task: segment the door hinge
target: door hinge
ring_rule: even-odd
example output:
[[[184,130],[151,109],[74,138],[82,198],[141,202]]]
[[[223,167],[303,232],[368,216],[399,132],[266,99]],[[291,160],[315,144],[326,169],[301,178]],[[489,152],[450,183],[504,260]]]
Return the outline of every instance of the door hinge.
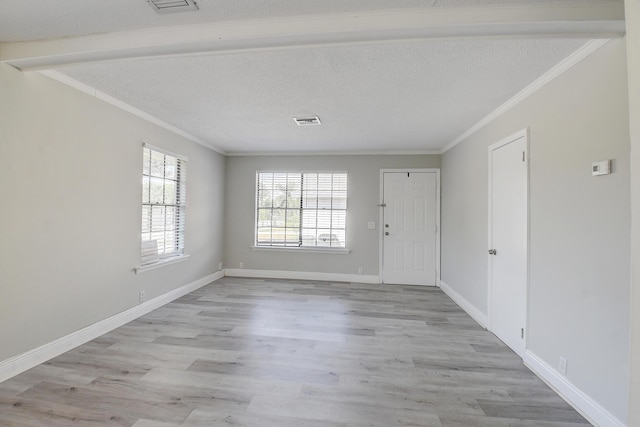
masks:
[[[522,161],[525,162],[525,151],[523,151],[522,154]]]
[[[524,328],[521,328],[521,339],[524,339]]]

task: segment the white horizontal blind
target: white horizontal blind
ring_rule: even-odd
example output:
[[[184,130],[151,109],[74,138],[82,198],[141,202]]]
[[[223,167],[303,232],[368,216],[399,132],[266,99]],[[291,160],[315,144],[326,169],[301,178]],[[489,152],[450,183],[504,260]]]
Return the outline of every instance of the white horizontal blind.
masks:
[[[256,246],[311,247],[346,247],[347,173],[293,172],[257,172]]]
[[[142,205],[142,246],[141,250],[142,264],[152,263],[165,258],[184,254],[185,209],[186,205],[186,160],[174,156],[145,145],[143,152],[143,173],[142,180],[143,184]]]

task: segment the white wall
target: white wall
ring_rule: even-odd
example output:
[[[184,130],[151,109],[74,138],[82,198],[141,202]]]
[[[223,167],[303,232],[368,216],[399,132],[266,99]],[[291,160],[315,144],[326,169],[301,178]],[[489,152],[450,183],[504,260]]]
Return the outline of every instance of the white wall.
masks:
[[[627,49],[629,96],[629,109],[631,141],[631,192],[632,214],[632,248],[631,257],[632,263],[631,316],[631,376],[629,406],[629,426],[640,425],[640,0],[625,0],[626,11]]]
[[[625,49],[625,40],[615,40],[607,44],[524,101],[443,155],[442,162],[442,279],[477,309],[487,314],[487,147],[523,128],[530,127],[530,260],[528,349],[554,370],[561,355],[568,360],[567,380],[620,420],[626,420],[629,365],[629,252],[630,248],[629,145]],[[602,177],[591,177],[591,161],[613,159],[613,174]]]
[[[225,268],[238,268],[241,261],[245,269],[357,274],[358,268],[362,266],[364,275],[378,275],[379,243],[379,191],[380,169],[391,168],[438,168],[440,159],[438,155],[388,156],[255,156],[227,157],[226,188]],[[254,243],[256,174],[257,170],[273,170],[348,171],[347,247],[352,250],[348,255],[332,254],[278,252],[249,249]],[[367,229],[367,221],[376,221],[376,230]]]
[[[222,255],[224,157],[38,73],[23,73],[0,63],[0,258],[0,361],[30,350],[137,305],[139,291],[145,290],[148,300],[215,272]],[[186,252],[192,255],[187,261],[137,275],[132,270],[140,261],[142,141],[188,156],[187,193]]]

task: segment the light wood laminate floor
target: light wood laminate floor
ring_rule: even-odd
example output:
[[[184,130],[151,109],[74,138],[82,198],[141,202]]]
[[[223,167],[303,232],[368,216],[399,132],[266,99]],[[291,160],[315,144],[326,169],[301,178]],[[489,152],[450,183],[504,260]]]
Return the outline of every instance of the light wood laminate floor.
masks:
[[[0,384],[0,426],[34,426],[103,425],[146,427],[204,426],[311,427],[479,426],[484,427],[529,426],[583,426],[589,424],[522,364],[521,360],[493,335],[480,327],[437,288],[298,281],[223,278],[99,338]]]

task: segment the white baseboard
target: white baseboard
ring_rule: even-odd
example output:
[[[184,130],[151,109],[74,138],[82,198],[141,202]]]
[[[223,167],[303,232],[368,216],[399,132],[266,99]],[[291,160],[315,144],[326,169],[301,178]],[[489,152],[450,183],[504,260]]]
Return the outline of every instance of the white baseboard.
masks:
[[[595,401],[580,390],[565,377],[556,372],[552,367],[530,351],[525,351],[524,364],[546,383],[573,407],[593,424],[600,427],[625,427],[625,424]]]
[[[293,271],[265,270],[238,269],[225,269],[225,276],[234,277],[259,278],[282,279],[307,280],[329,281],[340,282],[349,282],[375,284],[380,284],[379,276],[371,275],[348,274],[334,273],[307,272]]]
[[[223,277],[223,271],[218,271],[174,290],[96,323],[32,350],[0,362],[0,382],[2,382],[98,337],[142,316],[187,294],[205,285]]]
[[[447,295],[468,314],[478,323],[484,328],[487,329],[488,325],[488,316],[483,313],[458,293],[446,283],[440,279],[440,287],[445,294]]]
[[[618,419],[599,404],[580,390],[565,377],[561,375],[545,362],[530,351],[526,350],[523,360],[524,364],[589,421],[593,424],[600,427],[625,427],[625,424]],[[440,281],[440,287],[448,296],[484,328],[487,328],[488,322],[488,316],[481,312],[447,284],[443,281]]]

